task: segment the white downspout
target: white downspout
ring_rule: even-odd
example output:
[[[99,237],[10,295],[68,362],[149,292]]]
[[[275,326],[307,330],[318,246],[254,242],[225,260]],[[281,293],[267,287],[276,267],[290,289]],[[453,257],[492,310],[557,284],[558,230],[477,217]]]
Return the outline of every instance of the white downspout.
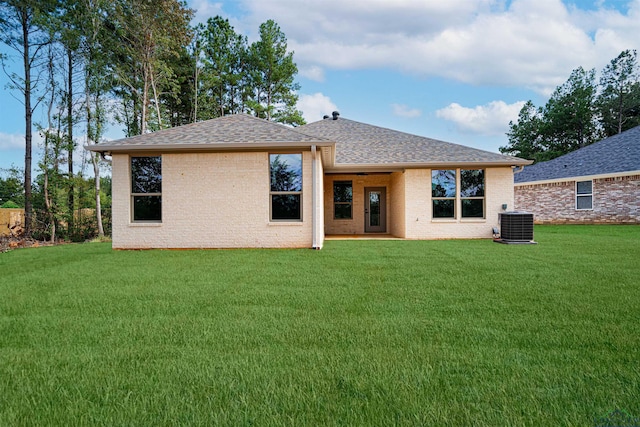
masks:
[[[311,145],[312,165],[312,249],[318,249],[317,236],[316,237],[317,226],[316,222],[317,217],[316,210],[317,201],[316,200],[317,196],[316,192],[317,192],[316,162],[317,155],[316,151],[316,145]]]

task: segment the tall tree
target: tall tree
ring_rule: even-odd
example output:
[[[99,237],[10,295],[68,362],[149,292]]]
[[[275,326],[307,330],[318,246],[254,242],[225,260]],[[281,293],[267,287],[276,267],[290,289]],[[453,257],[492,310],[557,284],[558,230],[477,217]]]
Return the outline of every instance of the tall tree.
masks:
[[[596,122],[595,99],[596,95],[595,70],[585,71],[581,66],[571,72],[571,74],[567,81],[562,85],[556,88],[544,109],[544,118],[546,128],[544,132],[548,151],[555,157],[570,152],[588,145],[598,140],[600,136],[597,129]]]
[[[60,2],[56,13],[51,20],[51,30],[56,33],[58,43],[64,52],[61,67],[62,75],[60,79],[64,82],[62,91],[64,104],[64,122],[65,128],[64,137],[67,156],[67,182],[68,186],[67,199],[67,225],[70,233],[74,226],[75,219],[74,152],[77,146],[74,136],[74,129],[77,124],[80,114],[77,103],[75,88],[78,83],[77,78],[82,66],[79,50],[83,39],[83,29],[86,24],[84,17],[86,13],[85,6],[81,0],[65,0]]]
[[[46,127],[38,126],[41,133],[44,139],[43,156],[39,165],[42,172],[42,177],[43,181],[42,190],[46,212],[48,218],[50,238],[52,243],[56,241],[56,235],[58,219],[58,195],[59,185],[62,181],[59,171],[59,167],[64,138],[62,136],[60,120],[61,114],[54,114],[58,101],[59,92],[57,89],[58,83],[56,79],[55,68],[55,53],[52,45],[49,45],[47,59],[48,89],[48,99],[44,102],[47,112],[47,123]],[[73,206],[70,211],[73,216]],[[57,118],[57,126],[54,124]]]
[[[287,52],[287,40],[285,35],[273,20],[269,20],[259,26],[260,39],[252,44],[249,49],[248,60],[250,67],[251,96],[247,104],[250,109],[258,117],[293,125],[300,125],[305,123],[301,112],[295,109],[298,98],[296,91],[301,87],[294,80],[298,70],[293,60],[293,52]]]
[[[10,88],[20,93],[24,107],[25,121],[25,168],[24,172],[25,222],[25,233],[28,237],[31,233],[32,217],[32,161],[33,113],[41,99],[32,100],[32,96],[38,89],[39,78],[33,71],[42,65],[42,48],[51,42],[50,34],[45,30],[47,17],[55,10],[54,0],[1,0],[0,5],[0,40],[20,56],[22,64],[22,74],[7,71],[5,60],[2,61],[3,68],[10,80]]]
[[[611,136],[636,126],[640,124],[640,67],[638,66],[636,50],[624,50],[602,70],[600,81],[601,92],[597,100],[597,105],[600,116],[600,123],[606,136]]]
[[[595,84],[595,70],[586,71],[580,67],[573,71],[567,81],[556,88],[544,108],[536,108],[531,101],[527,102],[520,111],[518,121],[509,123],[509,144],[500,148],[500,152],[539,161],[549,160],[595,142],[600,138],[596,118],[595,100],[597,88]]]
[[[520,110],[517,122],[510,121],[507,134],[509,142],[508,145],[499,148],[501,153],[532,160],[539,161],[544,159],[544,153],[546,148],[543,144],[543,137],[542,132],[543,128],[542,109],[535,107],[533,103],[529,99]]]
[[[150,127],[156,129],[163,128],[160,95],[164,89],[177,91],[178,87],[172,80],[171,68],[166,65],[166,58],[178,55],[182,47],[189,42],[190,35],[189,22],[193,13],[184,2],[176,0],[149,0],[145,1],[124,0],[114,3],[113,13],[110,15],[112,28],[120,40],[120,47],[113,57],[115,76],[121,87],[119,94],[125,99],[125,117],[128,127],[128,136],[145,133]],[[151,127],[151,109],[154,109],[155,121]]]
[[[237,33],[227,19],[217,16],[208,20],[206,26],[201,25],[198,29],[199,39],[199,47],[202,53],[203,71],[201,77],[201,82],[207,103],[200,106],[201,113],[207,118],[219,117],[229,113],[236,113],[243,112],[246,95],[247,71],[246,63],[247,49],[247,38]]]
[[[13,167],[9,169],[0,169],[0,206],[6,203],[11,202],[21,207],[24,207],[24,194],[23,187],[24,179],[22,171],[17,168]],[[5,177],[1,178],[3,174]]]
[[[165,91],[161,94],[160,103],[164,110],[167,117],[167,124],[172,127],[179,126],[193,122],[196,114],[196,94],[193,89],[197,84],[196,75],[195,75],[197,63],[195,55],[186,48],[183,48],[177,57],[172,57],[167,59],[167,65],[170,67],[177,90]]]
[[[104,15],[112,3],[108,0],[77,0],[81,13],[77,16],[83,23],[79,50],[83,63],[84,107],[84,114],[86,121],[86,139],[88,144],[99,144],[103,136],[107,120],[106,115],[106,95],[112,86],[113,82],[109,75],[110,71],[109,62],[110,57],[107,53],[116,43],[110,30],[105,27]],[[101,200],[100,157],[99,153],[91,153],[91,159],[94,175],[95,205],[98,236],[104,236]]]

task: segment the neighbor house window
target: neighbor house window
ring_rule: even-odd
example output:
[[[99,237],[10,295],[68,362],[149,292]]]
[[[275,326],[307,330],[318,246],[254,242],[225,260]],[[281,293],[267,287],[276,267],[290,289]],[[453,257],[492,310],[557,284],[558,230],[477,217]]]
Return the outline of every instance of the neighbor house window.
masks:
[[[433,218],[455,218],[456,192],[456,170],[432,170],[432,196]]]
[[[161,156],[146,156],[144,157],[131,157],[130,161],[131,171],[131,192],[132,218],[134,222],[161,222],[162,216],[162,161]]]
[[[302,154],[269,154],[270,166],[270,187],[271,209],[271,220],[286,220],[290,221],[297,220],[302,220]]]
[[[353,199],[352,181],[334,181],[333,187],[334,203],[334,219],[352,219],[352,197]]]
[[[593,200],[592,181],[577,181],[576,184],[576,210],[591,210],[593,207]]]
[[[485,218],[484,205],[485,185],[484,170],[460,170],[460,191],[462,218]]]

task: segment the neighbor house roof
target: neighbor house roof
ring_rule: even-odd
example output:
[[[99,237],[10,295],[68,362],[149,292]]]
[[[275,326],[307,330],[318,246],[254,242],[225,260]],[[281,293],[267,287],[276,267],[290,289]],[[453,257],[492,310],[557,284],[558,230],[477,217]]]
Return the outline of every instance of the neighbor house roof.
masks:
[[[323,146],[333,146],[332,141],[302,133],[293,128],[245,114],[235,114],[195,123],[171,128],[128,138],[87,146],[88,150],[102,152],[118,152],[159,150],[166,151],[178,151],[243,148],[247,149],[264,147],[275,148],[297,147],[314,145]]]
[[[628,172],[640,171],[640,125],[620,134],[610,137],[572,152],[549,161],[539,163],[525,167],[523,171],[514,175],[514,182],[519,183],[538,181],[560,180],[568,178],[614,174]]]
[[[482,165],[528,165],[531,161],[481,150],[456,144],[411,134],[341,118],[334,119],[327,118],[297,128],[302,132],[315,135],[330,140],[336,141],[335,168],[345,168],[351,166],[355,168],[369,166],[381,165],[409,167],[413,166]]]

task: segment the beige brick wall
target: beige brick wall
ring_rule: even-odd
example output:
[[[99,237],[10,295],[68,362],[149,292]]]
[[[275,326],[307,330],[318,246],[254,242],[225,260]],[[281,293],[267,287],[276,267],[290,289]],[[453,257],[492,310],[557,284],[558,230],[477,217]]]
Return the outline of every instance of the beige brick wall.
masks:
[[[251,247],[312,247],[312,203],[311,152],[303,152],[303,183],[302,208],[303,222],[269,222],[269,161],[267,152],[229,153],[197,153],[163,154],[162,159],[162,224],[131,223],[129,155],[113,155],[113,248],[228,248]]]
[[[492,228],[498,226],[498,215],[502,211],[502,205],[506,204],[508,210],[512,210],[514,205],[513,180],[513,170],[509,167],[485,168],[485,219],[432,219],[431,189],[431,170],[425,169],[409,170],[405,171],[406,189],[406,237],[411,239],[486,238],[492,238]],[[460,203],[458,199],[457,213],[461,211]]]
[[[406,209],[406,184],[405,173],[401,172],[395,172],[391,174],[391,181],[390,190],[391,194],[386,196],[390,199],[390,209],[388,214],[390,226],[390,232],[393,236],[405,238],[406,234],[406,217],[405,213]]]
[[[640,175],[623,176],[593,179],[593,210],[575,210],[575,191],[576,181],[567,181],[538,184],[516,185],[515,190],[515,203],[518,210],[527,211],[534,214],[535,223],[640,223]],[[586,178],[579,181],[590,180]]]
[[[351,174],[339,175],[329,175],[325,177],[325,230],[327,234],[364,234],[364,187],[373,187],[378,186],[387,188],[387,231],[395,236],[411,239],[483,238],[492,238],[492,228],[498,226],[498,213],[503,212],[502,205],[506,204],[508,210],[513,210],[514,204],[513,181],[513,171],[510,167],[487,168],[485,174],[486,186],[485,207],[486,215],[485,219],[458,219],[448,220],[432,219],[431,186],[431,169],[408,169],[403,172],[396,172],[392,174],[359,176]],[[333,181],[342,181],[352,180],[354,195],[352,220],[333,220]]]

